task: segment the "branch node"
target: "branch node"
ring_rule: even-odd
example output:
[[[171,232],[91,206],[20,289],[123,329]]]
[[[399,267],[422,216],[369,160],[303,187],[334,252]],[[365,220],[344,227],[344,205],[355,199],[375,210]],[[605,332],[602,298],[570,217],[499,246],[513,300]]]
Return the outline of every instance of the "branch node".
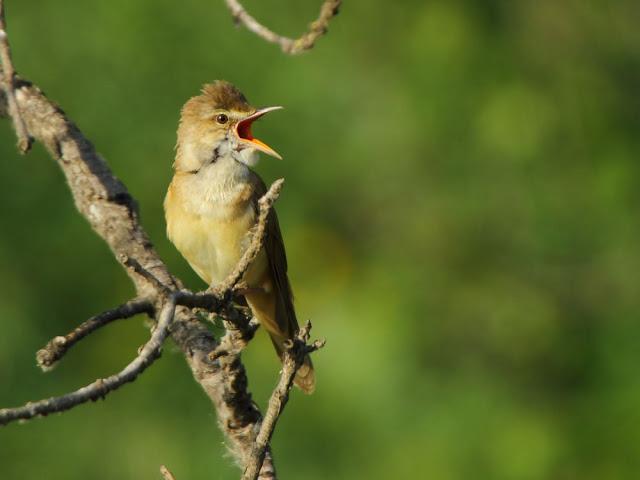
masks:
[[[117,255],[118,260],[125,266],[145,279],[158,290],[166,295],[171,294],[171,289],[161,281],[157,277],[141,264],[138,260],[123,253]]]

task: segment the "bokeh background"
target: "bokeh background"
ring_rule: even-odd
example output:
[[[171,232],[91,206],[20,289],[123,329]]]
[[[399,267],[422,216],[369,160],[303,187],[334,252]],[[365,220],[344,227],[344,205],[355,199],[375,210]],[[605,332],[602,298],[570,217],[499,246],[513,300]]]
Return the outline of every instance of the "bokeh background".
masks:
[[[287,107],[256,126],[256,133],[283,154],[285,162],[264,159],[257,169],[268,182],[284,175],[287,184],[278,206],[300,318],[313,318],[315,335],[328,338],[327,348],[317,355],[318,391],[308,398],[295,391],[272,442],[282,479],[636,479],[640,468],[640,193],[640,3],[634,0],[612,2],[475,0],[379,2],[347,0],[327,35],[306,55],[292,58],[233,24],[221,0],[6,1],[16,68],[65,108],[140,202],[143,221],[163,259],[194,290],[204,287],[165,238],[162,201],[170,177],[179,107],[207,81],[223,77],[237,84],[255,104]],[[84,341],[50,374],[36,369],[33,353],[54,335],[67,332],[86,317],[130,298],[133,287],[99,238],[75,211],[60,171],[39,145],[24,159],[17,154],[11,125],[0,123],[0,405],[9,406],[65,392],[122,368],[148,336],[142,317],[119,322]],[[165,462],[181,480],[238,478],[238,471],[225,452],[212,409],[174,347],[167,348],[162,360],[136,381],[101,401],[61,415],[0,429],[0,477],[8,479],[98,479],[159,478],[158,466]],[[321,1],[245,0],[251,12],[277,31],[296,36],[316,14]],[[260,334],[244,354],[256,400],[263,408],[277,377],[278,363],[264,334]]]

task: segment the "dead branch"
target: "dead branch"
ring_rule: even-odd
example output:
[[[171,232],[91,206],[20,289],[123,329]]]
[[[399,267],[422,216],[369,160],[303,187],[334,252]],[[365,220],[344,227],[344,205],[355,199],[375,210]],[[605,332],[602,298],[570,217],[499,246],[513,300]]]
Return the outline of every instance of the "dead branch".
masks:
[[[277,421],[283,411],[288,399],[295,375],[303,363],[306,355],[323,347],[325,343],[324,341],[316,341],[309,345],[308,343],[312,323],[308,321],[300,330],[294,340],[288,342],[287,347],[283,355],[283,364],[279,381],[270,398],[268,407],[256,438],[251,456],[243,475],[242,480],[255,480],[261,468],[267,447],[273,434]]]
[[[251,243],[244,253],[233,272],[228,276],[216,290],[224,292],[232,292],[258,254],[261,250],[266,231],[270,211],[274,203],[278,198],[284,183],[284,179],[277,179],[271,186],[264,196],[259,199],[259,214]]]
[[[122,183],[113,175],[105,161],[96,152],[93,146],[59,108],[47,99],[38,88],[19,78],[16,84],[16,98],[28,129],[36,139],[42,143],[57,162],[66,178],[76,206],[98,235],[103,238],[117,259],[127,258],[134,259],[143,270],[152,274],[154,281],[140,269],[127,268],[127,272],[134,284],[140,298],[158,298],[170,291],[179,291],[183,285],[168,272],[166,266],[158,256],[140,223],[136,203]],[[184,354],[195,378],[215,406],[220,426],[227,438],[229,448],[240,465],[245,465],[262,417],[247,389],[246,373],[243,365],[237,357],[234,361],[230,356],[225,362],[208,357],[219,346],[213,336],[188,307],[178,307],[171,328],[171,337]],[[261,478],[274,478],[269,451],[261,472]],[[7,96],[0,96],[0,113],[6,109]]]
[[[169,325],[173,319],[176,305],[175,300],[171,295],[166,301],[163,306],[154,330],[149,340],[142,348],[139,353],[122,371],[103,379],[99,379],[88,385],[68,394],[58,397],[54,397],[34,402],[30,402],[21,407],[0,410],[0,425],[5,425],[13,421],[29,419],[71,409],[77,405],[102,398],[126,383],[133,381],[160,356],[161,347],[167,337]]]
[[[6,30],[6,24],[4,10],[4,0],[0,0],[0,62],[4,74],[3,79],[3,88],[7,97],[8,111],[13,123],[18,139],[18,149],[23,153],[28,152],[34,139],[30,136],[20,112],[18,105],[15,98],[15,71],[12,60],[10,47]]]
[[[0,0],[0,58],[3,68],[0,72],[0,117],[9,115],[14,123],[20,148],[26,151],[34,138],[42,143],[63,171],[78,211],[87,219],[93,229],[106,243],[124,267],[135,286],[138,299],[92,318],[64,337],[56,337],[37,353],[39,364],[44,368],[53,366],[70,347],[94,331],[119,318],[127,318],[144,311],[157,321],[150,339],[135,358],[120,372],[63,396],[34,402],[18,408],[0,410],[0,425],[66,410],[90,400],[101,398],[125,383],[132,381],[158,357],[164,341],[169,334],[184,354],[195,378],[215,406],[219,424],[228,441],[228,447],[241,467],[252,465],[252,478],[275,479],[276,475],[269,446],[275,423],[284,406],[297,367],[283,366],[283,376],[270,403],[268,420],[262,425],[262,417],[248,390],[246,373],[239,354],[258,328],[247,311],[232,302],[238,283],[262,247],[269,212],[282,187],[282,180],[275,182],[259,204],[259,218],[251,244],[228,279],[212,293],[194,293],[183,290],[181,282],[170,274],[166,266],[158,256],[140,222],[136,202],[89,141],[58,107],[45,97],[37,87],[15,75],[5,28],[3,4]],[[287,53],[297,53],[311,47],[323,33],[341,2],[328,0],[323,5],[320,16],[307,33],[295,41],[279,36],[277,41]],[[197,309],[203,309],[223,317],[227,331],[219,344],[193,312]],[[244,22],[252,18],[245,12],[234,16]],[[168,480],[174,477],[164,467],[161,472]],[[240,3],[228,0],[229,8]],[[307,352],[320,347],[306,346]]]
[[[143,299],[133,299],[133,300],[95,316],[84,322],[71,332],[64,336],[57,336],[48,342],[46,346],[39,350],[36,355],[37,365],[45,371],[54,367],[56,362],[60,360],[71,347],[88,335],[98,329],[116,320],[129,318],[141,313],[146,313],[151,315],[153,311],[153,305],[149,300]]]
[[[222,308],[222,302],[219,297],[211,293],[203,292],[194,293],[187,290],[181,290],[176,293],[177,304],[183,306],[196,309],[202,309],[211,312],[216,312]]]
[[[161,464],[160,471],[161,475],[163,476],[164,480],[176,480],[174,476],[170,470],[165,466]]]
[[[292,39],[278,34],[268,28],[260,23],[252,16],[247,11],[238,0],[225,0],[226,3],[234,19],[238,23],[242,23],[246,28],[266,41],[280,45],[283,52],[291,55],[298,54],[306,50],[313,48],[318,39],[328,31],[328,26],[333,17],[338,14],[342,0],[325,0],[321,7],[319,16],[315,21],[310,24],[308,31],[296,39]]]

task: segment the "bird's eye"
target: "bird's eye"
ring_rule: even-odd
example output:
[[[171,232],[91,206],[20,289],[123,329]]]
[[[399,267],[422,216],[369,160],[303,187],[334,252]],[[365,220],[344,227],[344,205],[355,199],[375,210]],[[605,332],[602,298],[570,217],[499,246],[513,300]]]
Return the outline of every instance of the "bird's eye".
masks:
[[[216,122],[220,124],[224,124],[228,122],[228,116],[225,114],[218,114],[216,118]]]

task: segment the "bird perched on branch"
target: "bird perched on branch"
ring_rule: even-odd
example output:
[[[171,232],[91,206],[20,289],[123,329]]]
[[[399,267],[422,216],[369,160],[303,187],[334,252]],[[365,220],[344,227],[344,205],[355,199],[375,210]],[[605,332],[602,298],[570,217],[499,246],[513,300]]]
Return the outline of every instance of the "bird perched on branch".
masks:
[[[267,192],[264,181],[250,168],[257,163],[259,151],[281,160],[281,155],[252,135],[252,123],[267,113],[283,107],[253,108],[237,88],[224,80],[203,86],[201,94],[192,98],[183,106],[177,136],[177,152],[174,164],[174,176],[169,187],[164,203],[168,237],[200,277],[211,286],[219,284],[232,272],[250,243],[258,215],[258,201]],[[284,246],[275,211],[271,208],[267,224],[267,230],[262,249],[243,277],[246,288],[243,294],[255,317],[270,335],[278,355],[282,356],[285,341],[294,338],[299,329],[294,309],[291,289],[287,274],[287,264]],[[306,393],[312,393],[315,387],[315,378],[312,363],[307,355],[293,382]]]

